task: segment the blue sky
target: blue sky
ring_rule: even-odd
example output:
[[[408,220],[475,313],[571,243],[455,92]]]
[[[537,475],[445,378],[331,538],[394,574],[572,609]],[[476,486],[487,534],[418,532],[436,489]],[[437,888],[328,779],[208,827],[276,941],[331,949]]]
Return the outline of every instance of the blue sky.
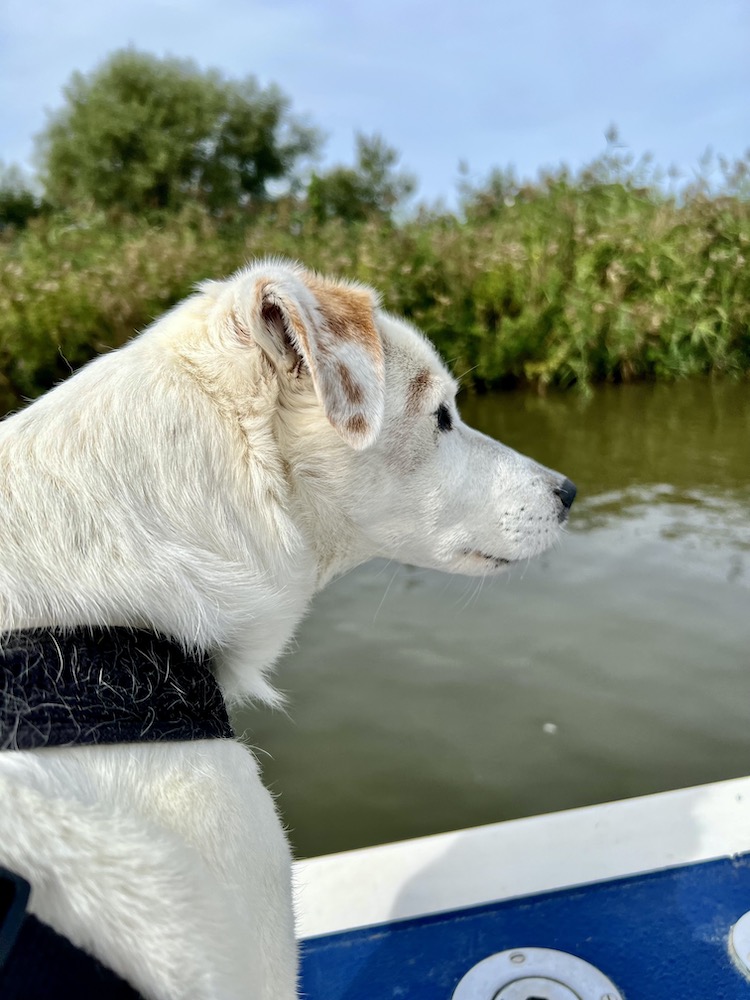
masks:
[[[603,150],[606,127],[616,122],[623,140],[637,155],[649,150],[664,167],[674,164],[689,176],[708,145],[733,159],[750,148],[750,0],[533,0],[527,3],[483,0],[381,0],[376,4],[339,0],[132,0],[4,0],[0,6],[0,157],[6,164],[30,162],[33,135],[45,125],[45,110],[60,105],[62,87],[74,70],[89,71],[111,51],[129,44],[150,52],[194,58],[202,67],[216,67],[233,77],[255,74],[261,83],[276,82],[291,98],[294,111],[306,115],[328,135],[322,163],[351,162],[354,131],[379,132],[402,152],[402,163],[420,179],[419,198],[453,198],[460,159],[467,162],[476,179],[492,166],[513,164],[525,177],[562,160],[576,167]]]

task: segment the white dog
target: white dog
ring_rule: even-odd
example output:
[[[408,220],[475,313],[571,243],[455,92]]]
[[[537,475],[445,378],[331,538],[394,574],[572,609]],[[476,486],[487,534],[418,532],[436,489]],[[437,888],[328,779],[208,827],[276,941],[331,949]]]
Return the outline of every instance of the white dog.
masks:
[[[169,636],[188,651],[209,652],[226,702],[278,700],[267,676],[317,591],[336,576],[375,556],[455,573],[487,575],[542,552],[557,540],[576,490],[571,482],[462,424],[455,406],[456,385],[429,343],[413,328],[383,312],[370,288],[327,280],[289,263],[268,260],[201,288],[124,348],[101,357],[37,402],[0,424],[0,633],[29,628],[131,627]],[[231,738],[0,751],[0,864],[32,883],[31,912],[152,998],[291,1000],[297,995],[289,849],[270,795],[262,786],[254,756]]]

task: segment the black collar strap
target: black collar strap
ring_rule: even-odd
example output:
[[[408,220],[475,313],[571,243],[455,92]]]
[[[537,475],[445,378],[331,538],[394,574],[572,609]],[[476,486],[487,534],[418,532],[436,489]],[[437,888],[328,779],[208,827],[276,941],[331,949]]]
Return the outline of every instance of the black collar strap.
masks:
[[[0,633],[0,749],[22,750],[40,747],[229,738],[233,736],[223,699],[206,655],[186,655],[180,646],[151,632],[121,628],[103,629],[81,628],[70,631],[43,629]]]

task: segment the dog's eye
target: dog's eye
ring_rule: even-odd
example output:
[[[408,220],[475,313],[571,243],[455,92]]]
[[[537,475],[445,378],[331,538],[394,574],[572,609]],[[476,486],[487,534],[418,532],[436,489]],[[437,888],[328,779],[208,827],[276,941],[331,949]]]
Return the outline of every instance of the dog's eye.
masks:
[[[453,425],[451,412],[445,404],[441,404],[436,412],[437,424],[438,428],[441,432],[450,431]]]

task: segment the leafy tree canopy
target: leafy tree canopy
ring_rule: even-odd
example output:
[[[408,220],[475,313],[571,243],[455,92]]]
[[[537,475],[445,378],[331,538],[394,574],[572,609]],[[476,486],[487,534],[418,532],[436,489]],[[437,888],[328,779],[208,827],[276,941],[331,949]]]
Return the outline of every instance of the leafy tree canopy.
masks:
[[[119,208],[129,212],[179,209],[188,202],[198,202],[213,211],[222,211],[266,196],[268,182],[288,178],[300,158],[315,151],[320,141],[317,132],[290,114],[288,100],[276,86],[261,87],[253,77],[231,81],[215,70],[202,71],[190,60],[157,57],[128,48],[114,53],[90,74],[75,73],[64,90],[65,102],[60,110],[51,114],[46,128],[37,139],[37,154],[46,197],[53,206],[66,207],[87,201],[102,209]]]
[[[362,221],[370,216],[377,215],[389,217],[394,209],[415,190],[416,180],[411,174],[395,169],[400,155],[377,134],[371,137],[358,133],[356,137],[356,163],[354,167],[336,167],[321,175],[313,174],[307,189],[308,204],[312,212],[321,222],[329,218],[340,218],[350,222]]]

